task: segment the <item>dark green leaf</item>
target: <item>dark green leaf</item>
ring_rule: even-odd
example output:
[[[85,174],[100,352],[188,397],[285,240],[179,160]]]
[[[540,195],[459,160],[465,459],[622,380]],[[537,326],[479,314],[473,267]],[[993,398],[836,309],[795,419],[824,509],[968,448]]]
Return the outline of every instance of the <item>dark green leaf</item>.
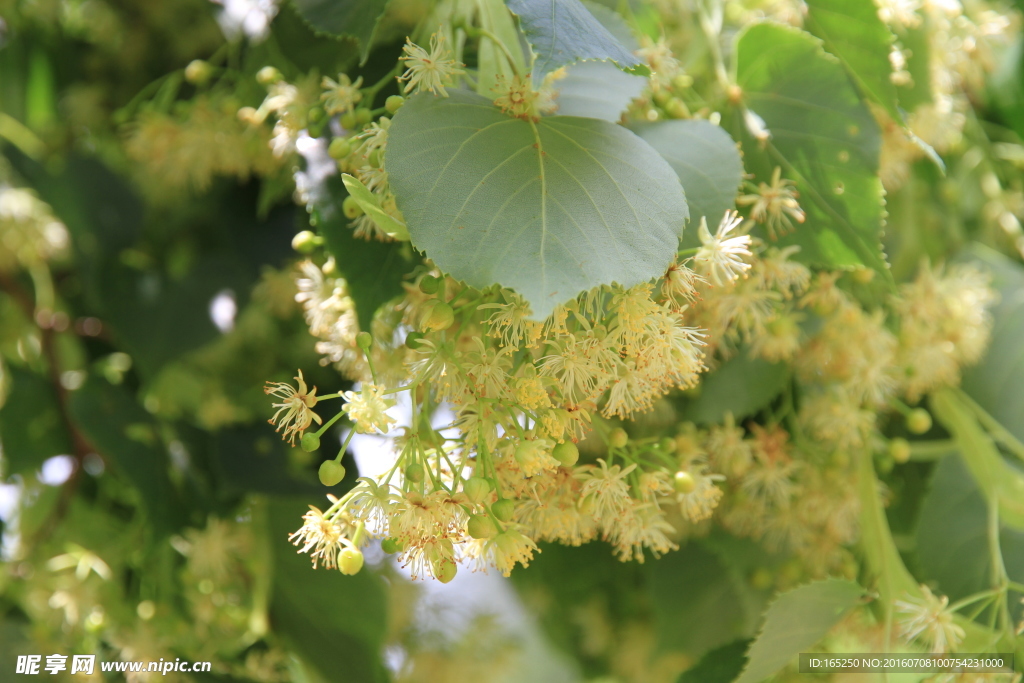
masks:
[[[736,683],[759,683],[779,671],[794,657],[817,644],[840,619],[848,611],[862,601],[865,590],[855,582],[833,578],[803,585],[791,591],[779,595],[766,612],[763,627],[747,652],[748,662]]]
[[[879,244],[884,218],[883,188],[877,175],[881,134],[877,124],[838,60],[824,51],[820,40],[802,31],[768,22],[751,26],[741,34],[737,44],[737,76],[747,108],[762,120],[771,137],[764,152],[757,141],[745,133],[741,113],[734,120],[733,131],[744,136],[745,165],[760,181],[769,182],[774,166],[781,166],[785,175],[796,181],[807,220],[779,242],[801,246],[798,258],[808,263],[832,268],[865,265],[881,273],[889,284],[893,282]]]
[[[571,117],[545,117],[536,123],[508,117],[483,98],[471,93],[453,92],[449,99],[420,95],[410,99],[396,115],[390,129],[386,160],[390,181],[414,244],[446,272],[478,289],[497,283],[516,290],[531,304],[534,317],[545,319],[557,305],[594,286],[616,282],[627,287],[661,275],[674,255],[687,213],[684,194],[674,171],[650,146],[624,128],[600,120]]]
[[[808,10],[806,24],[809,30],[824,41],[825,48],[834,55],[838,57],[865,94],[884,109],[895,122],[902,122],[903,118],[897,106],[897,90],[890,77],[894,71],[888,57],[894,40],[893,34],[878,16],[878,6],[871,0],[807,0]]]
[[[381,19],[388,6],[390,0],[292,0],[300,15],[318,32],[337,37],[353,37],[359,42],[361,50],[361,61],[365,63],[373,43]]]
[[[721,422],[727,412],[731,412],[735,418],[740,419],[753,414],[765,407],[784,389],[790,378],[788,365],[781,363],[771,363],[762,359],[752,358],[744,352],[726,361],[714,371],[705,375],[701,384],[699,396],[687,403],[682,412],[682,418],[701,424],[713,424]]]
[[[691,220],[696,224],[702,216],[706,217],[708,226],[713,230],[727,210],[734,207],[736,195],[743,178],[743,166],[737,145],[729,135],[718,126],[704,120],[675,120],[637,126],[634,130],[666,159],[676,172],[684,188]],[[688,246],[698,245],[697,230],[691,230],[688,236]]]
[[[301,517],[308,508],[307,502],[282,499],[269,502],[267,511],[274,568],[274,581],[269,615],[274,630],[328,681],[347,683],[374,683],[386,681],[387,677],[381,659],[383,640],[387,632],[386,597],[380,579],[367,567],[354,576],[344,576],[337,570],[313,569],[307,555],[300,555],[288,541],[288,535],[302,525]],[[326,498],[320,507],[327,506]]]
[[[751,639],[739,639],[710,651],[702,657],[698,663],[686,671],[678,678],[677,683],[730,683],[739,675],[746,663],[746,652],[752,641]]]
[[[39,375],[13,366],[6,366],[6,371],[9,390],[5,401],[0,408],[0,444],[2,448],[0,471],[5,478],[15,474],[27,475],[37,470],[47,458],[57,455],[73,453],[73,445],[62,420],[56,392],[52,384]]]
[[[987,503],[961,457],[948,456],[940,460],[934,471],[930,488],[922,504],[916,535],[918,560],[924,579],[937,581],[940,591],[954,601],[991,587],[991,564],[987,533]],[[1024,582],[1024,532],[1001,527],[999,537],[1005,567],[1011,580]],[[1014,601],[1012,608],[1017,609],[1020,602]]]
[[[538,83],[549,73],[561,67],[583,60],[610,60],[623,69],[639,75],[647,75],[648,68],[635,56],[596,19],[579,0],[507,0],[508,8],[520,18],[521,27],[535,54],[533,69],[533,80]]]

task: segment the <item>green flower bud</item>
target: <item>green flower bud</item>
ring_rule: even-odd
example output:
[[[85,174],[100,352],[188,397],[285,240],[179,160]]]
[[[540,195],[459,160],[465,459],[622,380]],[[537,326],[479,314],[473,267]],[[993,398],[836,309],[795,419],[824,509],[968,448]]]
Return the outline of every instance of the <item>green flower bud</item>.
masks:
[[[351,145],[348,139],[341,137],[336,137],[331,142],[328,149],[328,153],[333,159],[338,160],[344,159],[346,157],[351,153]]]
[[[430,295],[436,294],[440,287],[441,279],[428,274],[422,277],[419,284],[419,289],[424,293]]]
[[[685,119],[691,116],[689,109],[683,101],[677,98],[671,98],[665,106],[666,113],[671,117],[675,119]]]
[[[207,83],[212,75],[213,70],[209,63],[203,60],[197,59],[190,62],[186,67],[184,72],[185,78],[189,83],[196,85],[203,85]]]
[[[628,443],[629,437],[623,428],[614,428],[609,435],[609,446],[613,448],[622,448]]]
[[[346,575],[355,575],[360,571],[364,563],[364,557],[362,552],[355,548],[345,548],[339,553],[338,562],[339,570]]]
[[[372,335],[368,332],[362,331],[358,333],[356,338],[357,344],[362,350],[367,351],[372,347],[372,341],[373,343]]]
[[[355,118],[358,124],[363,125],[367,124],[373,119],[372,114],[370,110],[365,108],[357,108],[354,112]]]
[[[405,101],[405,98],[399,95],[392,95],[385,100],[385,109],[391,114],[395,114],[403,105]]]
[[[267,66],[262,68],[257,72],[256,77],[257,82],[264,86],[273,84],[283,80],[283,76],[279,70],[271,66]]]
[[[680,74],[673,78],[672,83],[673,88],[678,91],[688,88],[693,85],[693,78],[686,74]]]
[[[320,445],[320,438],[315,432],[309,432],[302,435],[300,442],[300,446],[304,452],[313,452],[319,449]]]
[[[417,349],[420,345],[420,340],[425,336],[419,332],[414,331],[407,334],[404,344],[406,347],[413,350]]]
[[[364,214],[363,210],[353,196],[348,196],[343,201],[343,212],[347,218],[354,219]]]
[[[394,554],[398,552],[402,549],[402,543],[396,538],[391,537],[383,539],[381,546],[382,551],[388,554]]]
[[[487,480],[481,477],[473,476],[464,483],[464,492],[471,502],[478,504],[484,501],[491,491],[491,485]]]
[[[571,467],[577,463],[579,459],[579,451],[577,446],[570,441],[566,441],[555,446],[551,453],[552,457],[565,467]]]
[[[495,517],[502,522],[507,522],[511,520],[515,509],[515,502],[510,499],[501,499],[492,505],[491,510]]]
[[[424,307],[424,314],[422,320],[421,326],[424,332],[432,332],[444,330],[450,327],[454,322],[454,312],[450,305],[440,300],[427,301]]]
[[[432,567],[435,578],[442,583],[448,584],[455,576],[457,572],[457,565],[452,561],[442,561],[433,563]]]
[[[467,530],[470,536],[476,539],[483,539],[490,538],[498,533],[498,528],[490,517],[483,515],[471,515],[467,525]]]
[[[900,438],[895,438],[890,441],[888,451],[895,463],[902,464],[908,462],[911,456],[911,448],[910,444],[906,439]]]
[[[323,120],[325,116],[325,112],[322,107],[314,106],[308,111],[307,118],[309,122],[314,123],[319,122]]]
[[[350,131],[355,129],[357,125],[357,122],[354,114],[350,112],[343,114],[340,118],[340,124],[346,131]]]
[[[370,154],[367,159],[368,164],[372,167],[377,168],[382,168],[381,150],[375,149]]]
[[[932,419],[928,411],[923,408],[917,408],[910,411],[906,419],[907,428],[911,433],[919,435],[928,432],[932,426]]]
[[[668,102],[670,97],[671,97],[670,93],[664,90],[657,90],[653,95],[653,99],[656,104],[660,106],[664,106]]]
[[[322,244],[322,239],[310,230],[305,230],[298,233],[293,237],[292,244],[292,248],[296,251],[303,254],[309,254]]]
[[[673,486],[676,491],[680,493],[687,494],[692,493],[696,488],[696,481],[691,473],[687,471],[681,470],[676,472],[673,478]]]
[[[416,483],[422,482],[425,477],[425,470],[422,464],[418,463],[412,463],[405,468],[404,473],[405,478],[409,481]]]
[[[338,462],[333,460],[329,460],[322,463],[319,469],[319,478],[322,484],[329,487],[334,486],[341,482],[344,478],[346,473],[344,466]]]
[[[659,442],[659,448],[666,453],[670,454],[676,451],[677,447],[677,443],[676,440],[670,437],[662,437]]]

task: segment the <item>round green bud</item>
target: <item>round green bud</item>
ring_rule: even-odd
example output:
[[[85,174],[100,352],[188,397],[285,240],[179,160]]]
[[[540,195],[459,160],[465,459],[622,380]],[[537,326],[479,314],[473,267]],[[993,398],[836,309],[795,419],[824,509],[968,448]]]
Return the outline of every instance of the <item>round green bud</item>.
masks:
[[[498,533],[498,529],[494,522],[490,517],[483,515],[470,515],[467,526],[467,530],[470,536],[476,539],[483,539],[490,538]]]
[[[677,98],[671,98],[665,106],[665,111],[671,118],[678,119],[684,119],[689,118],[691,114],[688,108],[683,101]]]
[[[331,256],[324,264],[321,269],[325,275],[330,276],[334,276],[337,272],[337,265],[335,259]]]
[[[329,156],[336,160],[340,160],[348,156],[351,152],[351,145],[348,139],[341,137],[336,137],[331,142],[328,149]]]
[[[357,108],[354,112],[355,119],[358,124],[363,125],[367,124],[373,119],[372,114],[370,110],[366,108]]]
[[[343,128],[348,131],[354,130],[358,124],[354,114],[351,112],[347,112],[340,117],[340,123]]]
[[[299,253],[309,254],[316,250],[322,243],[322,239],[310,230],[305,230],[298,233],[293,237],[292,244],[292,248]]]
[[[354,219],[364,214],[363,210],[353,196],[347,196],[343,201],[343,212],[347,218]]]
[[[412,463],[405,468],[404,473],[405,478],[409,481],[416,483],[422,482],[425,477],[425,467],[420,463]]]
[[[862,267],[853,271],[852,276],[855,281],[860,284],[867,284],[873,281],[876,272],[873,268]]]
[[[300,442],[300,446],[304,452],[313,452],[319,449],[320,445],[320,438],[315,432],[309,432],[302,435]]]
[[[910,411],[906,419],[907,428],[911,433],[919,435],[928,432],[932,426],[932,419],[928,411],[922,408],[917,408]]]
[[[402,549],[402,543],[396,538],[390,537],[382,540],[381,545],[382,551],[388,554],[394,554],[398,552]]]
[[[678,91],[688,88],[693,85],[693,78],[686,74],[680,74],[673,78],[672,83],[673,88]]]
[[[407,334],[404,344],[408,348],[414,350],[420,346],[420,341],[424,336],[422,333],[414,331]]]
[[[453,580],[457,572],[457,565],[452,561],[446,561],[442,560],[432,564],[432,568],[435,578],[442,583],[446,584]]]
[[[664,106],[670,99],[671,95],[668,91],[664,90],[659,90],[653,93],[653,99],[656,104],[660,106]]]
[[[334,486],[341,482],[344,478],[346,473],[344,466],[338,462],[333,460],[329,460],[322,463],[319,469],[319,478],[322,484],[329,487]]]
[[[424,332],[431,332],[444,330],[450,327],[454,322],[454,312],[450,305],[440,300],[433,300],[427,302],[424,307],[424,314],[421,325]]]
[[[494,516],[501,522],[507,522],[511,520],[515,509],[515,502],[510,499],[503,499],[498,501],[491,506],[491,510]]]
[[[441,279],[429,274],[422,277],[419,284],[419,288],[424,294],[432,295],[437,293],[440,287]]]
[[[399,95],[392,95],[385,100],[385,108],[389,114],[395,114],[403,105],[405,101],[405,98]]]
[[[563,467],[571,467],[577,463],[579,459],[579,451],[577,446],[570,441],[566,441],[555,446],[551,454],[553,458],[559,462]]]
[[[676,472],[673,478],[673,486],[675,490],[680,493],[687,494],[692,493],[696,488],[696,480],[690,472],[683,470],[681,470]]]
[[[469,500],[475,504],[479,504],[484,501],[491,491],[491,485],[487,480],[481,477],[474,476],[467,480],[464,484],[463,490]]]
[[[308,112],[307,117],[308,121],[314,123],[319,122],[323,120],[325,116],[325,112],[323,108],[318,106],[313,106]]]
[[[383,167],[381,155],[381,150],[375,148],[370,154],[367,158],[367,163],[372,167],[377,168]]]
[[[256,75],[257,82],[264,86],[273,84],[283,80],[283,76],[279,70],[271,66],[265,66],[258,71]]]
[[[346,575],[355,575],[362,569],[364,562],[364,557],[362,552],[355,548],[347,547],[340,552],[338,558],[338,564],[340,572]]]
[[[368,351],[372,347],[373,339],[371,333],[364,331],[358,333],[356,338],[357,344],[363,351]]]
[[[609,446],[613,448],[622,448],[628,443],[629,439],[628,435],[623,428],[614,428],[609,435]]]
[[[911,456],[911,448],[910,444],[906,439],[900,438],[893,438],[889,444],[888,451],[894,462],[899,464],[903,464],[909,461]]]
[[[189,83],[196,85],[203,85],[207,83],[212,75],[213,70],[209,63],[203,60],[197,59],[190,62],[186,67],[184,72],[185,78]]]
[[[659,448],[666,453],[670,454],[676,451],[677,447],[677,443],[676,440],[670,437],[662,437],[659,441]]]

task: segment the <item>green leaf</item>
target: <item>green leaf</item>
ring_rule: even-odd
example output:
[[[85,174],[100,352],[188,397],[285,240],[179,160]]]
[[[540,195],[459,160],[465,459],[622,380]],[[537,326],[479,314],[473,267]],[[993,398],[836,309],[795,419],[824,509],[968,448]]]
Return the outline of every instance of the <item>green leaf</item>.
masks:
[[[31,475],[47,458],[57,455],[73,453],[73,445],[61,418],[57,396],[53,385],[37,374],[12,366],[5,366],[9,387],[5,402],[0,409],[0,443],[2,450],[0,461],[0,473],[5,477],[15,474]]]
[[[350,195],[361,209],[385,232],[399,240],[408,240],[408,232],[404,223],[400,222],[383,210],[377,197],[358,179],[348,174],[342,174],[343,183]]]
[[[558,114],[601,119],[615,123],[619,121],[630,102],[641,94],[647,83],[647,79],[623,72],[608,62],[587,61],[574,64],[566,68],[566,76],[555,81],[553,86],[557,91]]]
[[[715,370],[705,375],[701,383],[699,396],[686,404],[681,413],[681,419],[701,424],[719,424],[729,411],[737,420],[752,415],[768,405],[786,386],[790,379],[789,367],[783,363],[771,363],[762,359],[753,358],[744,352],[725,362]]]
[[[561,67],[583,60],[610,60],[622,69],[638,75],[649,75],[649,69],[634,55],[577,0],[507,0],[508,8],[519,17],[522,30],[534,51],[533,78],[536,84],[542,81],[545,75]]]
[[[945,457],[936,465],[929,490],[923,501],[916,533],[918,558],[924,579],[937,581],[941,592],[955,601],[991,587],[992,572],[988,540],[988,513],[985,498],[960,457]],[[1002,526],[999,533],[1004,565],[1011,580],[1024,582],[1024,532],[1012,530]],[[1015,600],[1012,608],[1017,609],[1019,602]]]
[[[906,69],[910,75],[912,82],[897,87],[898,99],[901,108],[908,112],[914,111],[918,106],[931,102],[933,98],[932,90],[931,39],[935,28],[928,26],[931,22],[926,13],[920,24],[914,27],[905,29],[896,33],[897,43],[907,57]]]
[[[896,87],[890,77],[893,72],[889,57],[894,39],[893,34],[878,16],[878,8],[872,0],[807,0],[808,9],[806,25],[810,32],[822,39],[827,50],[838,57],[863,92],[886,111],[893,120],[901,123],[904,119],[898,108]]]
[[[335,37],[353,37],[359,42],[361,49],[361,64],[366,62],[381,20],[391,0],[292,0],[300,15],[318,32],[328,34]]]
[[[675,120],[637,126],[635,132],[657,150],[676,172],[684,188],[691,218],[696,224],[703,215],[712,230],[717,226],[726,210],[734,207],[736,195],[743,178],[743,165],[736,143],[722,128],[704,120]],[[695,231],[691,231],[690,238],[695,246],[699,244]]]
[[[318,197],[311,208],[311,223],[316,226],[324,237],[328,251],[334,256],[339,271],[348,284],[349,296],[354,300],[360,329],[369,330],[374,315],[380,307],[403,293],[402,279],[416,263],[407,242],[391,242],[369,241],[355,237],[341,209],[345,193],[341,178],[333,173],[318,191]]]
[[[762,120],[771,136],[766,151],[745,131],[741,115],[734,117],[733,131],[744,137],[745,165],[761,181],[768,182],[774,166],[781,166],[786,176],[795,179],[807,220],[779,243],[800,245],[799,258],[808,264],[837,268],[865,265],[881,273],[890,286],[895,286],[879,245],[884,216],[883,188],[877,175],[881,135],[877,124],[838,60],[824,51],[820,40],[800,30],[763,22],[746,29],[737,41],[737,77],[747,108]]]
[[[832,578],[803,585],[778,597],[767,610],[762,630],[750,647],[747,653],[748,663],[736,683],[759,683],[779,671],[796,655],[809,649],[821,640],[846,612],[861,602],[865,592],[861,586],[851,581]]]
[[[302,525],[301,517],[308,509],[308,502],[279,499],[268,502],[269,538],[273,559],[273,581],[270,615],[274,630],[308,663],[328,681],[343,681],[347,683],[382,683],[388,679],[381,660],[382,643],[387,632],[386,597],[381,580],[367,567],[354,576],[344,576],[337,570],[313,569],[307,554],[300,554],[287,540],[289,534]]]
[[[516,290],[531,304],[534,317],[545,319],[557,305],[595,286],[615,282],[628,287],[661,275],[674,256],[687,211],[684,193],[672,168],[642,140],[624,128],[600,120],[571,117],[545,117],[536,123],[508,117],[479,95],[454,91],[449,99],[423,95],[411,98],[397,113],[390,127],[386,161],[391,184],[414,244],[446,272],[478,289],[497,283]]]
[[[521,35],[516,26],[513,18],[502,0],[477,0],[480,26],[493,33],[509,51],[515,61],[515,67],[523,71],[527,68],[521,44]],[[477,92],[483,96],[493,98],[499,81],[499,76],[511,80],[516,71],[502,50],[487,35],[480,38],[478,53],[478,75]]]
[[[748,639],[740,639],[717,648],[704,655],[698,663],[686,671],[677,679],[677,683],[731,683],[740,674],[746,663],[746,652],[752,641]]]

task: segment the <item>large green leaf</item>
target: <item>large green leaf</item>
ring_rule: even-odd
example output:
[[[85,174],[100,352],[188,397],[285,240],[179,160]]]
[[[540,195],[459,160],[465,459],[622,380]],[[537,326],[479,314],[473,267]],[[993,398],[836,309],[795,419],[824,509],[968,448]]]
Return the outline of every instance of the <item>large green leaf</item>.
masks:
[[[743,178],[743,164],[735,142],[723,129],[705,120],[675,120],[637,126],[634,130],[665,158],[676,172],[685,190],[691,218],[695,223],[704,216],[712,230],[720,221],[726,210],[734,207],[736,195]],[[688,236],[695,246],[699,244],[694,230]]]
[[[307,555],[299,555],[286,538],[302,524],[301,515],[308,510],[306,501],[279,499],[269,502],[267,511],[274,568],[270,616],[273,628],[302,658],[318,671],[325,681],[338,681],[342,683],[381,683],[388,679],[381,660],[382,643],[387,631],[386,598],[380,579],[367,567],[355,576],[346,576],[335,570],[313,569]]]
[[[864,596],[865,590],[855,582],[833,578],[806,584],[779,596],[767,610],[761,632],[747,651],[748,663],[736,683],[759,683],[783,668],[791,659],[818,643],[846,612],[858,604]]]
[[[811,264],[832,267],[867,266],[879,271],[891,285],[892,279],[881,251],[880,239],[884,218],[883,189],[877,176],[880,144],[880,129],[838,60],[824,51],[820,40],[805,32],[775,24],[761,22],[742,32],[736,46],[737,78],[746,108],[762,121],[770,136],[766,150],[744,130],[742,113],[734,118],[733,131],[744,136],[745,167],[761,181],[768,181],[774,166],[781,166],[788,177],[795,179],[807,220],[779,243],[800,245],[799,258]]]
[[[13,474],[31,474],[50,456],[73,453],[72,444],[61,417],[57,396],[53,385],[37,374],[9,365],[6,369],[9,392],[3,405],[0,409],[0,444],[2,451],[0,462],[0,475],[7,477]]]
[[[527,67],[523,53],[524,46],[521,45],[521,35],[503,0],[477,0],[478,20],[482,28],[492,33],[508,49],[515,64],[511,64],[503,51],[490,37],[484,36],[480,39],[478,50],[478,73],[477,92],[486,97],[494,97],[500,79],[511,79],[516,71]]]
[[[517,290],[531,305],[534,316],[544,319],[557,305],[594,286],[615,282],[629,287],[662,274],[675,253],[687,212],[684,194],[674,171],[652,148],[628,130],[601,120],[572,117],[546,117],[535,123],[506,116],[485,99],[471,93],[453,92],[449,99],[423,95],[411,98],[397,113],[390,128],[386,160],[391,185],[407,224],[413,243],[447,273],[480,289],[495,283]]]
[[[566,68],[566,76],[554,82],[553,86],[558,92],[556,101],[560,115],[596,118],[612,122],[618,122],[631,101],[640,95],[647,83],[647,79],[623,72],[608,62],[587,61],[574,64]]]
[[[766,406],[781,393],[790,379],[789,367],[783,363],[771,363],[762,359],[753,358],[744,352],[725,362],[712,372],[705,375],[701,384],[699,396],[686,404],[681,413],[682,419],[702,424],[717,424],[730,412],[739,419],[752,415]]]
[[[535,82],[540,82],[545,75],[561,67],[585,60],[610,60],[621,68],[640,75],[648,75],[648,68],[634,55],[577,0],[506,0],[510,10],[519,17],[522,30],[534,51],[533,77]]]
[[[381,19],[391,0],[292,0],[300,15],[318,32],[337,37],[353,37],[360,43],[362,57],[361,62],[365,63],[372,45]]]
[[[896,87],[890,77],[894,71],[888,57],[894,40],[893,34],[878,16],[878,6],[871,0],[807,0],[808,11],[806,25],[811,32],[823,40],[827,50],[839,58],[866,95],[887,111],[894,121],[901,122],[902,116],[898,108]]]
[[[988,534],[988,512],[985,499],[961,458],[945,457],[936,466],[928,493],[923,502],[916,534],[918,560],[925,579],[937,581],[941,591],[954,601],[991,587],[992,578]],[[1024,532],[1012,530],[1002,526],[999,533],[1004,565],[1011,580],[1024,582]],[[1017,609],[1019,603],[1014,601],[1013,608]]]

